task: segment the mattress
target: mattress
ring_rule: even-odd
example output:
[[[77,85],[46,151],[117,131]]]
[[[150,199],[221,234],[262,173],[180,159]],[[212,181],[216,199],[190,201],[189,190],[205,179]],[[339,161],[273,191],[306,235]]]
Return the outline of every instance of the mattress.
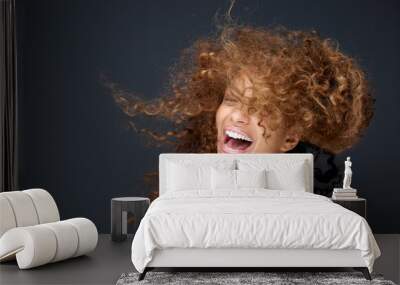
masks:
[[[306,249],[359,250],[364,261],[371,273],[374,261],[380,255],[380,251],[372,234],[370,227],[363,217],[332,202],[329,198],[311,193],[296,191],[256,189],[244,189],[235,192],[223,191],[219,194],[214,193],[210,195],[199,195],[198,191],[169,192],[154,200],[141,222],[132,244],[132,261],[136,269],[141,273],[152,259],[156,249],[180,248],[205,249],[209,248],[284,249]]]

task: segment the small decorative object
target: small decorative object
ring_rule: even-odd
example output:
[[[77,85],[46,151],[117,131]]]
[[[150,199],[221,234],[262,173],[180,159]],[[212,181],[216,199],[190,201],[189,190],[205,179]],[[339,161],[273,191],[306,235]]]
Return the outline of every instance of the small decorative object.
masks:
[[[350,185],[351,185],[352,173],[352,168],[351,170],[352,162],[350,161],[350,157],[347,157],[347,159],[345,162],[344,180],[343,181],[343,189],[352,189]]]
[[[334,190],[332,196],[333,199],[341,199],[345,200],[354,199],[358,198],[357,193],[357,189],[351,187],[352,173],[352,163],[349,156],[346,160],[344,163],[345,163],[345,168],[344,175],[343,184],[342,188],[334,188]]]
[[[111,235],[112,241],[123,241],[127,239],[127,234],[134,234],[139,226],[141,220],[148,208],[151,201],[147,198],[141,197],[120,197],[118,198],[113,198],[111,201]]]

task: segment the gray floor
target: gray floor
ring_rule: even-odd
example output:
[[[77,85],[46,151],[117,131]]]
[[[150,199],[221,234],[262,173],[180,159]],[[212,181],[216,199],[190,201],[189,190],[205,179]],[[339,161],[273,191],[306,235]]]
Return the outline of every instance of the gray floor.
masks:
[[[132,237],[126,241],[121,243],[117,243],[111,242],[109,235],[100,235],[97,249],[89,255],[76,258],[28,270],[19,270],[15,262],[11,262],[0,264],[0,285],[13,284],[114,284],[122,273],[126,272],[135,271],[130,259],[130,248]],[[400,256],[400,235],[376,235],[376,239],[382,251],[382,257],[377,260],[375,264],[375,272],[384,274],[385,278],[393,281],[399,283],[400,266],[399,262]]]
[[[83,256],[27,270],[19,270],[15,262],[4,263],[0,264],[0,285],[17,284],[115,284],[122,273],[135,270],[130,259],[130,248],[132,239],[119,243],[112,242],[109,235],[100,235],[98,245],[95,251],[87,256]]]
[[[386,279],[391,280],[397,284],[400,284],[400,234],[387,234],[385,235],[382,234],[374,236],[378,244],[381,251],[381,257],[376,260],[373,270],[384,275]]]

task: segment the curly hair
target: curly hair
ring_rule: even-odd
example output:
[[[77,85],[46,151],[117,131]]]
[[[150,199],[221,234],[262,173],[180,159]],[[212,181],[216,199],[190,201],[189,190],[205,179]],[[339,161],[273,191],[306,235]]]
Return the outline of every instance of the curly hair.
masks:
[[[295,128],[300,135],[301,141],[315,145],[331,153],[338,153],[354,145],[363,134],[373,115],[374,100],[371,95],[365,74],[354,60],[339,50],[337,43],[330,39],[323,39],[314,31],[303,31],[289,30],[281,26],[275,27],[255,27],[247,25],[229,24],[219,29],[215,35],[199,39],[191,46],[183,51],[179,60],[171,69],[167,95],[147,102],[134,94],[124,91],[115,84],[108,84],[117,103],[128,116],[133,117],[141,114],[165,119],[173,124],[170,130],[159,132],[143,128],[134,130],[148,134],[155,141],[173,144],[176,152],[187,152],[206,153],[216,152],[217,131],[215,124],[215,114],[223,99],[225,91],[235,77],[244,72],[249,75],[252,85],[253,96],[248,100],[239,94],[235,95],[247,105],[247,110],[266,120],[271,130],[279,128]]]

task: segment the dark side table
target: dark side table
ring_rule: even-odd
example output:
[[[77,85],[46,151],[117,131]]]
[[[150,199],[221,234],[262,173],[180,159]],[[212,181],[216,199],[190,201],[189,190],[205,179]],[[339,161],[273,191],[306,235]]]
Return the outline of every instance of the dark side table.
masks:
[[[347,200],[341,199],[331,199],[333,202],[338,204],[358,214],[364,218],[366,219],[367,218],[366,211],[367,213],[366,204],[366,199],[362,198],[356,198],[352,199],[345,199]]]
[[[148,208],[150,203],[150,199],[142,197],[120,197],[111,199],[111,237],[112,241],[122,241],[126,240],[128,234],[135,234],[139,226],[141,220],[145,214]]]

